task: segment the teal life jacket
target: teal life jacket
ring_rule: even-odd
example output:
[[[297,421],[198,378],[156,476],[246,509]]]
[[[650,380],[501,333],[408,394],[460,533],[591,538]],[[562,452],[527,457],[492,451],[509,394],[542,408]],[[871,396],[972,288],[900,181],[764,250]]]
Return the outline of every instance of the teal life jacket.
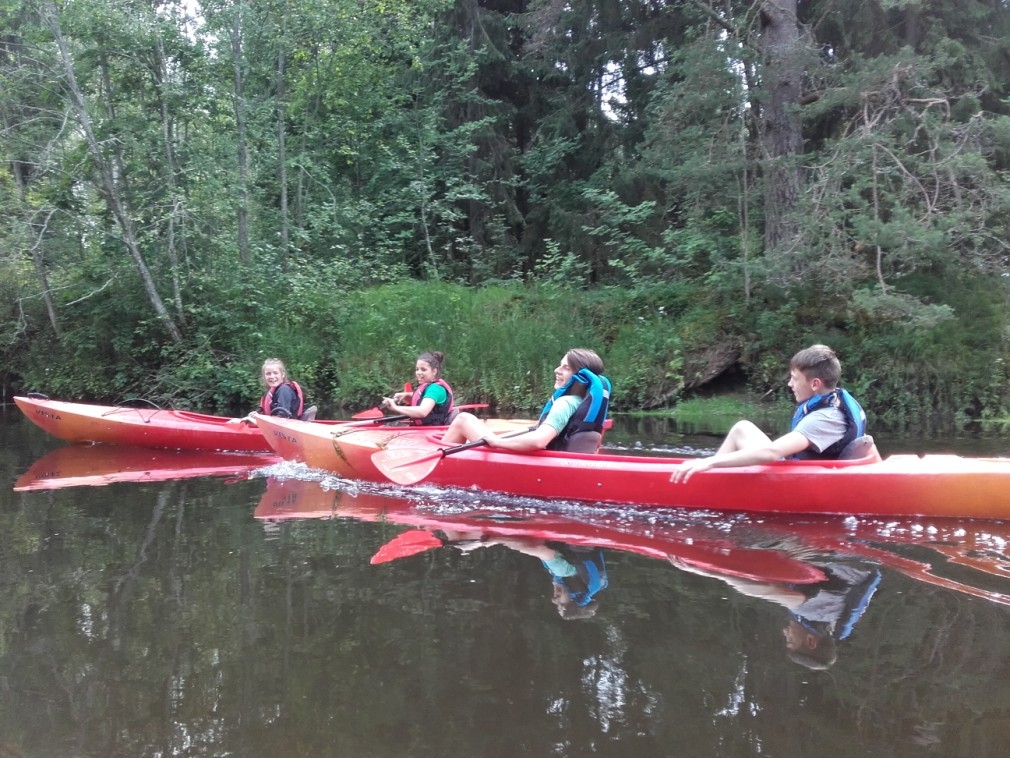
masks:
[[[802,418],[814,410],[833,407],[840,408],[846,420],[846,431],[843,437],[819,453],[809,450],[804,451],[792,457],[796,459],[836,459],[851,441],[865,434],[866,426],[866,415],[864,410],[850,393],[843,388],[839,387],[828,393],[816,395],[797,405],[792,420],[790,429],[794,430]]]
[[[546,419],[556,399],[570,393],[575,384],[580,384],[586,387],[586,393],[581,403],[558,436],[547,445],[547,450],[565,450],[575,435],[586,432],[602,433],[607,416],[612,386],[608,378],[594,373],[584,368],[573,374],[566,384],[555,390],[543,408],[538,421],[538,426]]]
[[[561,543],[548,542],[546,546],[554,548],[564,561],[575,569],[575,573],[565,576],[556,575],[547,561],[543,561],[544,566],[550,571],[553,581],[564,586],[575,605],[584,607],[594,601],[597,594],[608,586],[608,580],[605,560],[601,549],[566,545]]]

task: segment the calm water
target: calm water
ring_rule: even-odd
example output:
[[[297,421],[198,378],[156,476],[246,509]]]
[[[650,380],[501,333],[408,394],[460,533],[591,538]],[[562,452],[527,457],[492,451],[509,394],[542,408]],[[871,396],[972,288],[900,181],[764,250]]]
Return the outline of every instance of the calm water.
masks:
[[[103,451],[76,461],[9,408],[0,415],[0,597],[0,756],[1005,756],[1010,738],[1010,631],[1009,526],[997,523],[755,518],[715,513],[649,512],[490,498],[473,493],[365,489],[284,463],[240,475],[139,481],[16,492],[12,486],[37,460],[50,478],[111,465]],[[627,424],[609,438],[615,446],[697,451],[715,446],[716,437],[677,435]],[[883,443],[892,450],[948,449],[985,454],[1010,452],[1008,440],[964,438],[946,445],[896,437]],[[153,455],[148,469],[157,467],[182,465]],[[566,606],[562,587],[578,600]]]

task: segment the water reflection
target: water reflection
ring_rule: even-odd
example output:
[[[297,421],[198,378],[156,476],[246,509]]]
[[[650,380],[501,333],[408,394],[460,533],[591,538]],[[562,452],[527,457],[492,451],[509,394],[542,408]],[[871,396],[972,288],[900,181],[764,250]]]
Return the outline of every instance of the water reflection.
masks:
[[[828,669],[838,658],[838,643],[849,638],[868,606],[882,578],[882,572],[876,565],[856,560],[844,560],[841,556],[828,560],[818,556],[810,556],[810,564],[820,567],[825,577],[823,581],[806,585],[752,581],[701,571],[697,567],[686,565],[677,566],[683,570],[722,580],[740,594],[771,602],[787,610],[788,616],[782,631],[789,659],[810,669]]]
[[[15,482],[13,491],[20,492],[82,486],[102,486],[120,482],[156,482],[210,476],[236,476],[278,462],[278,456],[266,454],[199,451],[164,450],[107,445],[68,445],[53,450],[36,460]]]
[[[590,618],[594,616],[599,605],[598,594],[608,586],[607,570],[603,552],[600,548],[565,544],[557,541],[525,537],[494,537],[481,530],[463,529],[439,529],[430,531],[415,529],[401,533],[379,548],[370,563],[377,564],[408,557],[434,548],[451,547],[463,553],[499,546],[539,559],[552,579],[552,599],[561,617],[567,620]]]
[[[366,755],[371,757],[493,755],[777,755],[1001,755],[1010,702],[1007,588],[1006,527],[995,522],[754,517],[714,512],[652,511],[497,498],[471,491],[369,489],[282,463],[225,485],[220,478],[0,493],[0,676],[5,693],[0,742],[11,755]],[[554,580],[539,557],[516,551],[519,543],[601,553],[608,586],[595,592],[596,613],[586,620],[563,622],[552,603]],[[790,662],[783,633],[803,599],[843,608],[820,619],[832,626],[837,658],[827,672]],[[882,578],[857,615],[844,581],[830,576],[837,566],[880,570]],[[790,606],[741,588],[797,593]],[[9,470],[12,483],[38,451],[27,451]],[[399,540],[403,554],[377,561],[384,547]]]
[[[759,599],[784,609],[783,637],[790,659],[810,669],[827,669],[837,661],[840,644],[851,638],[882,581],[887,567],[919,581],[1001,604],[1010,604],[1008,580],[1010,531],[1003,522],[950,520],[883,520],[847,518],[781,518],[665,510],[614,509],[567,503],[545,504],[460,491],[390,496],[388,488],[376,491],[331,479],[326,486],[316,481],[270,479],[254,515],[267,523],[300,518],[343,518],[390,523],[410,528],[380,546],[370,561],[377,564],[406,559],[441,548],[466,553],[499,546],[537,558],[552,576],[552,596],[563,618],[589,618],[599,609],[599,593],[609,585],[605,551],[624,551],[663,560],[682,571],[721,582],[741,595]]]

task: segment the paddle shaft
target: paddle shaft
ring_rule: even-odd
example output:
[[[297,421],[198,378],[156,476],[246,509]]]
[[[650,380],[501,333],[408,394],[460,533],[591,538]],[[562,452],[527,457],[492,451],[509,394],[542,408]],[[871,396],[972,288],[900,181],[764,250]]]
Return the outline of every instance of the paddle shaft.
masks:
[[[487,439],[482,438],[481,439],[447,448],[439,448],[438,450],[409,462],[400,464],[391,468],[398,468],[407,466],[434,459],[439,459],[474,448],[488,445]],[[499,436],[505,438],[519,436],[535,429],[537,427],[532,426],[504,434]]]
[[[371,460],[381,474],[395,483],[403,485],[414,484],[428,477],[444,457],[488,444],[485,439],[479,440],[448,448],[438,448],[426,453],[421,449],[400,448],[379,450],[371,456]],[[500,436],[512,437],[524,434],[536,428],[532,426]]]
[[[385,416],[374,418],[345,422],[341,423],[341,426],[365,426],[381,424],[409,419],[411,417],[404,415],[393,415],[391,416]]]
[[[384,416],[382,410],[377,406],[371,409],[357,413],[350,417],[354,420],[359,420],[368,421],[376,423],[383,423],[394,420],[405,420],[412,417],[404,415],[388,416]],[[490,406],[486,403],[474,403],[454,406],[454,410],[466,410],[483,409]]]

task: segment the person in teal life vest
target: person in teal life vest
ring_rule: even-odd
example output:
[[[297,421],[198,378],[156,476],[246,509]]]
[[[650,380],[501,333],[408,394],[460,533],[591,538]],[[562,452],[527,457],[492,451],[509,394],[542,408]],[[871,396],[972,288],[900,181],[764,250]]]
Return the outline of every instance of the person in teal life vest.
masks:
[[[603,374],[603,361],[595,351],[583,348],[575,348],[568,351],[555,369],[555,389],[542,411],[536,428],[526,433],[508,437],[494,433],[483,421],[468,413],[460,413],[443,435],[442,442],[448,445],[483,439],[490,447],[518,451],[532,451],[544,449],[595,453],[598,449],[609,406],[611,383]]]
[[[307,420],[313,420],[315,416],[315,406],[305,409],[304,394],[297,382],[288,379],[284,363],[278,358],[269,358],[262,364],[261,375],[266,391],[262,397],[256,412],[270,416]],[[252,424],[252,414],[240,419],[233,419],[229,423],[247,422]]]
[[[694,474],[712,469],[763,464],[786,458],[807,459],[835,459],[846,456],[846,446],[857,440],[865,441],[866,419],[865,412],[849,392],[839,386],[841,371],[840,363],[832,348],[818,344],[800,351],[790,360],[790,377],[788,385],[793,392],[797,405],[789,432],[774,441],[751,421],[741,420],[733,426],[717,452],[711,456],[686,461],[673,468],[670,479],[672,483],[687,482]]]
[[[411,392],[396,393],[391,397],[384,397],[381,406],[395,414],[410,417],[415,425],[447,425],[453,412],[454,398],[452,388],[442,377],[442,367],[445,357],[443,353],[436,351],[428,351],[418,356],[415,367],[416,389]],[[401,403],[409,399],[410,403],[406,405]]]

